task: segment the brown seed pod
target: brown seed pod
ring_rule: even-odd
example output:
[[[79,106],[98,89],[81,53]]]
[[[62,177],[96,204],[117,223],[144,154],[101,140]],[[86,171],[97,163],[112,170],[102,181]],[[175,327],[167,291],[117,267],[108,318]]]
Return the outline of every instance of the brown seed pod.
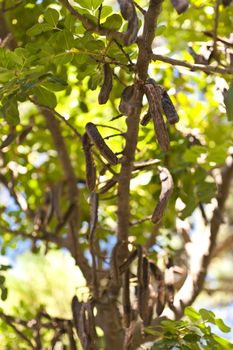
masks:
[[[120,242],[117,242],[113,248],[112,251],[110,264],[111,266],[111,276],[113,281],[117,284],[119,283],[120,279],[120,273],[118,263],[118,250],[121,244]]]
[[[140,317],[141,317],[145,324],[147,324],[149,316],[149,307],[148,309],[149,303],[149,276],[148,265],[149,267],[148,261],[146,257],[139,258],[138,261],[138,309]]]
[[[118,159],[114,153],[112,151],[107,145],[96,127],[93,123],[90,122],[86,124],[86,131],[89,137],[91,138],[95,145],[99,150],[102,155],[110,164],[115,165],[118,163]]]
[[[134,85],[132,85],[127,87],[123,90],[119,107],[119,110],[123,115],[130,116],[134,114],[137,107],[135,104],[135,99],[137,92],[137,91]]]
[[[143,117],[140,122],[140,124],[143,126],[145,126],[150,122],[151,118],[151,114],[149,110]]]
[[[132,0],[118,0],[118,1],[122,15],[125,20],[128,20],[128,26],[124,39],[124,44],[128,46],[129,45],[136,41],[138,30],[138,20],[136,12],[135,7]]]
[[[94,192],[91,192],[90,197],[90,234],[89,239],[92,252],[93,250],[93,245],[95,237],[96,227],[97,229],[98,217],[98,203],[99,205],[98,198],[98,194]]]
[[[108,101],[110,93],[112,89],[112,70],[108,62],[103,65],[104,79],[103,84],[101,88],[100,92],[98,96],[98,100],[99,104],[104,104]]]
[[[88,188],[91,192],[95,190],[96,184],[96,168],[92,154],[91,149],[91,145],[90,140],[87,134],[88,133],[84,133],[83,138],[82,136],[82,141],[84,153],[86,165],[86,183]]]
[[[0,150],[10,145],[14,140],[16,136],[16,131],[15,126],[12,126],[10,130],[10,132],[6,138],[5,139],[0,146]]]
[[[156,308],[156,312],[158,316],[161,315],[164,309],[166,302],[166,289],[163,272],[159,269],[159,267],[152,262],[150,262],[150,271],[151,271],[154,278],[157,283],[156,282],[157,301]]]
[[[166,90],[161,86],[159,86],[161,93],[161,99],[163,111],[167,119],[167,120],[170,124],[174,124],[178,122],[179,121],[179,117],[173,104]]]
[[[123,277],[123,288],[122,299],[124,318],[124,324],[127,329],[130,325],[131,319],[131,312],[130,293],[130,273],[129,269],[127,269],[124,274]]]
[[[18,136],[17,135],[16,142],[18,145],[22,143],[30,132],[32,131],[33,127],[32,125],[28,125],[30,126],[26,126]]]
[[[170,257],[166,266],[165,275],[166,294],[169,307],[170,306],[172,306],[174,301],[175,287],[174,288],[175,283],[174,268],[173,262],[171,258]]]
[[[176,10],[178,14],[180,14],[186,11],[189,5],[189,1],[187,0],[170,0],[173,6]]]
[[[168,151],[169,147],[169,138],[168,134],[162,114],[161,97],[160,93],[154,83],[148,82],[144,85],[144,89],[149,103],[149,108],[152,118],[154,125],[155,131],[159,145],[164,152]]]
[[[107,191],[113,187],[114,187],[118,180],[117,181],[116,177],[113,177],[113,178],[107,181],[106,184],[99,189],[99,194],[103,194],[107,192]]]
[[[121,264],[119,268],[120,272],[120,274],[124,273],[129,267],[131,264],[135,259],[138,255],[138,251],[137,250],[133,250],[135,251],[131,252],[127,259]]]
[[[161,190],[158,203],[157,204],[152,215],[151,220],[154,223],[158,223],[162,218],[168,202],[173,190],[173,180],[171,175],[168,169],[164,167],[158,167],[158,168],[160,172]]]

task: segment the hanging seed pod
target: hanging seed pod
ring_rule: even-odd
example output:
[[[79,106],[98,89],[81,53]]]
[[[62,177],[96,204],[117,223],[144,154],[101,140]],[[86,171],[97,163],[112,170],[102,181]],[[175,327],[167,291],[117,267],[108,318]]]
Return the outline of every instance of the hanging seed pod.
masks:
[[[94,241],[95,235],[96,230],[98,221],[98,205],[99,203],[98,198],[98,194],[94,192],[91,192],[90,197],[90,237],[89,235],[90,245],[92,246]]]
[[[17,135],[16,142],[18,145],[22,143],[30,132],[32,131],[33,127],[32,125],[28,125],[30,126],[26,126],[18,136]]]
[[[119,283],[120,279],[120,272],[118,264],[118,252],[119,246],[122,244],[119,242],[117,242],[113,248],[112,251],[110,264],[111,266],[111,276],[113,281],[117,284]]]
[[[98,100],[99,104],[104,104],[108,101],[112,88],[112,70],[108,62],[103,65],[104,79],[103,84],[101,88],[100,92],[98,96]]]
[[[154,278],[157,283],[156,282],[157,287],[156,291],[157,293],[157,297],[156,312],[158,316],[161,315],[164,309],[166,302],[166,289],[163,272],[159,269],[159,267],[152,262],[150,262],[150,269]]]
[[[171,258],[170,257],[166,266],[165,275],[166,294],[169,306],[172,306],[174,301],[175,287],[174,288],[175,284],[174,267],[173,262]]]
[[[151,220],[154,224],[159,222],[162,218],[168,202],[173,190],[173,180],[171,175],[168,169],[164,167],[158,167],[158,168],[160,172],[161,190],[158,203],[157,204],[152,215]]]
[[[128,26],[124,39],[124,43],[126,46],[130,45],[134,42],[136,41],[138,30],[138,20],[136,12],[135,7],[132,0],[118,0],[121,12],[122,15],[125,20],[128,20]]]
[[[137,92],[134,85],[132,85],[127,87],[123,90],[119,107],[119,110],[123,115],[130,116],[134,114],[137,107],[135,104],[135,99]]]
[[[84,153],[86,165],[86,183],[88,188],[91,192],[95,190],[96,184],[96,168],[92,154],[91,149],[91,145],[90,140],[87,134],[88,133],[84,133],[83,138],[82,136],[82,141]]]
[[[166,90],[161,86],[159,86],[161,93],[161,98],[163,111],[167,119],[167,120],[170,124],[174,124],[178,122],[179,121],[179,117],[173,104]]]
[[[180,14],[186,11],[189,6],[189,1],[187,0],[170,0],[171,2],[171,3],[177,12],[179,14]]]
[[[149,103],[149,108],[154,125],[155,131],[159,145],[164,152],[168,151],[169,147],[169,138],[168,134],[162,114],[161,98],[160,93],[155,85],[149,81],[144,85],[144,89]]]
[[[118,159],[114,153],[112,151],[107,145],[96,127],[93,123],[90,122],[86,124],[86,131],[89,137],[91,138],[95,145],[99,150],[103,157],[112,165],[116,165],[118,161]]]
[[[143,117],[140,122],[140,124],[143,126],[145,126],[150,122],[151,118],[151,114],[149,110]]]
[[[138,309],[140,317],[141,317],[145,324],[147,324],[149,316],[149,308],[148,310],[149,302],[149,280],[148,261],[146,257],[141,258],[139,259],[138,260]]]
[[[131,319],[131,311],[130,292],[130,273],[129,269],[127,269],[124,274],[123,277],[123,285],[122,300],[123,308],[124,320],[124,324],[127,329],[130,325]]]
[[[99,194],[103,194],[107,192],[110,189],[115,186],[115,185],[118,181],[114,176],[113,178],[107,181],[106,184],[99,189]]]
[[[79,336],[79,321],[81,314],[81,310],[83,303],[84,302],[79,302],[79,301],[77,297],[78,296],[74,296],[72,300],[71,306],[73,318],[75,328],[78,336]]]
[[[10,130],[10,132],[6,138],[5,139],[0,146],[0,150],[1,150],[6,147],[10,145],[14,140],[16,136],[16,131],[15,126],[12,126]]]
[[[119,268],[120,272],[120,274],[124,273],[129,267],[131,264],[135,259],[138,255],[138,251],[137,250],[133,250],[135,251],[131,252],[127,259],[121,264]]]

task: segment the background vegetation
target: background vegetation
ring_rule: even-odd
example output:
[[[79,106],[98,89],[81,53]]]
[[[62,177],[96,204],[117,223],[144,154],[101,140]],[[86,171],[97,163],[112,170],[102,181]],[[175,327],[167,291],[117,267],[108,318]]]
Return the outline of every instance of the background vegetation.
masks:
[[[193,0],[189,2],[175,0],[127,1],[77,0],[69,2],[65,0],[0,0],[0,141],[0,205],[1,261],[0,274],[1,302],[0,341],[2,349],[175,349],[232,349],[230,330],[221,319],[232,325],[232,319],[221,313],[226,308],[232,310],[232,248],[233,244],[232,185],[233,168],[232,153],[233,87],[232,83],[233,41],[231,32],[233,23],[233,7],[230,0]],[[162,123],[155,131],[152,119],[146,126],[140,124],[149,107],[144,92],[154,84],[147,83],[150,77],[167,91],[179,116],[179,122],[172,126],[166,122],[165,135],[158,141],[158,129],[163,130]],[[96,125],[102,137],[118,159],[116,165],[111,152],[82,139],[90,122]],[[161,201],[161,188],[164,184],[163,169],[174,184],[165,195],[166,211]],[[152,223],[151,217],[158,202],[162,206],[161,217]],[[106,103],[101,102],[100,91],[112,90]],[[134,86],[133,96],[124,97],[127,86]],[[164,150],[166,141],[167,133],[170,140],[169,150]],[[196,307],[201,311],[195,311],[191,306],[198,296]],[[156,106],[162,104],[157,94]]]

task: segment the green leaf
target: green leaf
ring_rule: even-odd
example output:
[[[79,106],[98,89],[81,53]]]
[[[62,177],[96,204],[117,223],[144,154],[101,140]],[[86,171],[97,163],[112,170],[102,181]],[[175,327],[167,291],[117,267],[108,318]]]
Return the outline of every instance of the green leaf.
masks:
[[[219,336],[214,334],[213,337],[215,341],[219,344],[220,344],[221,347],[219,348],[222,350],[228,350],[233,349],[233,344],[231,343],[227,340]]]
[[[8,292],[7,287],[6,289],[5,287],[1,289],[1,300],[4,301],[6,300],[8,295]]]
[[[188,307],[186,307],[184,313],[192,322],[194,322],[200,319],[200,315],[195,309],[190,306]]]
[[[224,95],[224,101],[226,108],[227,116],[229,121],[232,121],[233,119],[233,82],[232,80],[229,89]]]
[[[1,109],[1,113],[2,112],[5,119],[10,125],[17,125],[19,122],[19,114],[17,101],[14,97],[10,97],[5,103]]]
[[[212,311],[204,309],[205,308],[203,308],[199,310],[199,313],[204,321],[207,321],[213,324],[215,324],[215,315]]]
[[[42,33],[43,32],[43,28],[41,23],[36,23],[38,24],[33,25],[31,28],[26,31],[26,34],[29,36],[35,36]]]
[[[77,3],[82,7],[86,9],[87,9],[91,10],[92,8],[92,0],[75,0],[76,4]]]
[[[208,203],[215,195],[216,191],[216,185],[217,184],[205,181],[203,182],[198,182],[196,188],[196,193],[199,201],[204,203]]]
[[[52,108],[54,108],[57,104],[57,102],[55,94],[40,86],[37,86],[33,91],[34,95],[35,93],[36,99],[37,101],[40,105],[45,106]]]
[[[195,163],[196,163],[198,156],[199,158],[201,154],[206,153],[206,148],[202,146],[196,145],[195,145],[190,148],[186,150],[183,156],[183,159],[188,162]]]
[[[0,285],[2,285],[5,281],[6,278],[4,277],[6,276],[0,275]]]
[[[184,340],[188,342],[192,342],[194,343],[200,340],[200,336],[194,333],[188,333],[190,334],[186,334],[183,338]]]
[[[53,60],[55,64],[58,64],[63,65],[68,63],[71,62],[74,56],[75,55],[71,52],[63,52],[65,53],[56,54],[58,55],[54,56]]]
[[[53,91],[61,91],[65,89],[66,89],[67,85],[68,85],[65,80],[62,79],[57,77],[48,77],[47,81],[43,82],[41,85],[47,89]]]
[[[72,33],[67,29],[63,29],[57,36],[57,40],[61,42],[64,49],[64,50],[68,50],[74,47],[74,39]]]
[[[215,323],[216,325],[222,332],[227,333],[231,331],[231,328],[226,325],[222,319],[218,318],[219,319],[215,319]]]
[[[114,15],[109,16],[103,24],[103,27],[107,29],[114,30],[112,31],[116,30],[119,30],[122,24],[122,20],[121,16],[117,14],[112,14]]]
[[[99,7],[103,2],[103,0],[92,0],[92,7],[94,10],[99,8]]]
[[[51,26],[56,27],[59,20],[59,14],[55,9],[49,8],[48,8],[44,14],[44,19],[47,20],[45,21],[51,25]]]

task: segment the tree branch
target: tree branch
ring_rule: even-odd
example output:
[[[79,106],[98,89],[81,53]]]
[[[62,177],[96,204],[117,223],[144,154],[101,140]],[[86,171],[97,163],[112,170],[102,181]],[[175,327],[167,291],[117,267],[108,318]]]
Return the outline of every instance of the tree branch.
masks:
[[[151,57],[152,60],[157,61],[161,61],[170,64],[174,66],[180,66],[188,68],[191,70],[196,71],[202,71],[207,73],[214,74],[218,73],[224,75],[233,75],[233,68],[221,68],[217,66],[215,67],[210,65],[192,64],[187,62],[163,56],[162,55],[152,54]]]
[[[56,119],[51,111],[47,109],[40,109],[46,120],[48,129],[49,129],[51,134],[61,163],[65,178],[67,182],[68,188],[68,196],[70,204],[74,204],[75,208],[71,214],[69,220],[69,232],[67,244],[71,253],[75,260],[77,264],[80,268],[86,279],[89,281],[91,280],[91,271],[89,266],[85,258],[79,243],[78,234],[80,227],[80,217],[79,196],[79,192],[76,181],[76,177],[74,171],[64,140],[62,136],[60,128],[59,123]]]
[[[68,0],[59,0],[60,3],[67,8],[70,13],[79,20],[88,31],[94,32],[100,35],[105,36],[109,39],[118,39],[123,40],[124,36],[124,34],[119,32],[111,31],[113,30],[103,28],[100,26],[98,26],[91,22],[89,19],[82,15],[72,6],[71,5]]]
[[[138,81],[136,81],[135,86],[137,83],[138,93],[133,104],[136,106],[134,115],[127,118],[126,122],[127,126],[126,139],[126,143],[123,155],[124,155],[121,169],[119,177],[118,196],[118,211],[117,213],[118,217],[117,230],[118,242],[127,242],[129,229],[130,215],[130,182],[138,135],[139,121],[141,109],[143,93],[141,84],[146,80],[148,67],[150,62],[151,46],[154,39],[157,19],[161,11],[162,0],[151,0],[149,6],[148,10],[145,15],[143,33],[139,41],[139,51],[137,63],[137,69]],[[122,263],[127,254],[126,249],[119,258],[119,263]]]

